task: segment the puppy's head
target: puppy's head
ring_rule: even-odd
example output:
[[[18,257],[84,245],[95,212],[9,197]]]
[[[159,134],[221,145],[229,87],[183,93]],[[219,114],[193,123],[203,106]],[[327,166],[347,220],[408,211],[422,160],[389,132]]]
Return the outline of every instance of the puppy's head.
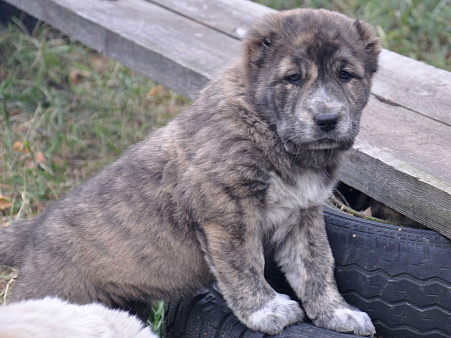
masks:
[[[296,153],[303,149],[347,149],[351,147],[358,132],[361,112],[367,102],[370,91],[372,76],[377,71],[379,54],[381,48],[379,39],[374,37],[371,26],[363,22],[351,19],[341,14],[324,10],[299,9],[267,15],[251,27],[244,41],[246,76],[249,100],[255,107],[274,127],[288,152]]]

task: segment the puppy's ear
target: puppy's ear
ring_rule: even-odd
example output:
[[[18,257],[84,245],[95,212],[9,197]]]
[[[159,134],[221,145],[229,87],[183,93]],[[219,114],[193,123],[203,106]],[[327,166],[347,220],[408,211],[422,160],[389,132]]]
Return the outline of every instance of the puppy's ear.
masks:
[[[366,65],[367,70],[371,73],[375,73],[378,68],[378,58],[382,48],[381,43],[381,39],[375,36],[372,26],[364,22],[359,20],[354,20],[354,26],[360,38],[364,44],[364,48],[367,56]]]
[[[247,62],[250,67],[255,66],[259,67],[263,64],[265,59],[273,45],[277,36],[277,34],[280,30],[280,20],[278,16],[274,14],[267,14],[251,26],[243,41],[245,55]]]

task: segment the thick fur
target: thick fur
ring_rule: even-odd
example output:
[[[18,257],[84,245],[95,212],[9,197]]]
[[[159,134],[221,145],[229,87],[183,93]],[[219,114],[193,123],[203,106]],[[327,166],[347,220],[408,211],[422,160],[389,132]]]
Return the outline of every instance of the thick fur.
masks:
[[[123,311],[109,309],[99,304],[77,305],[68,303],[57,298],[46,297],[40,300],[29,300],[11,304],[7,306],[0,306],[0,337],[5,338],[50,338],[54,337],[77,338],[94,338],[125,337],[148,338],[158,338],[148,327],[144,327],[140,320]]]
[[[244,40],[242,57],[215,77],[201,93],[199,99],[186,111],[145,140],[132,147],[112,165],[56,203],[34,220],[17,223],[0,233],[1,263],[18,267],[20,271],[12,300],[56,296],[78,303],[101,302],[111,307],[131,309],[144,318],[149,300],[188,295],[203,285],[216,280],[228,304],[241,321],[253,329],[276,335],[286,326],[303,320],[304,312],[297,302],[275,292],[264,279],[265,252],[272,252],[303,305],[306,314],[315,324],[335,330],[367,335],[374,333],[370,318],[347,304],[337,290],[333,275],[333,259],[324,228],[321,205],[334,186],[338,167],[359,131],[360,116],[369,96],[372,76],[376,70],[380,45],[368,25],[333,12],[303,9],[267,15],[252,27]],[[317,118],[334,115],[337,121],[331,130],[324,130]]]

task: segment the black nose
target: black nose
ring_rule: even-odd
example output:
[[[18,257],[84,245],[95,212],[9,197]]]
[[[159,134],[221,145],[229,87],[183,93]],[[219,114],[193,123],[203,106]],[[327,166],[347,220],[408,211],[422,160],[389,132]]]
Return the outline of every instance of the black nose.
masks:
[[[316,123],[322,131],[328,132],[329,131],[334,130],[337,125],[337,115],[335,114],[330,114],[328,115],[321,115],[316,118]]]

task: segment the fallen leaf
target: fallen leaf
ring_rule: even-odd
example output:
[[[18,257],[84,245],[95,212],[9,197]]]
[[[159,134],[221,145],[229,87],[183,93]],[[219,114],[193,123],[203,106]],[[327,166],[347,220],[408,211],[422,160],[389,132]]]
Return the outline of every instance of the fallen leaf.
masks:
[[[73,84],[76,85],[80,84],[82,80],[82,77],[79,71],[75,69],[73,69],[70,73],[70,77]]]
[[[12,207],[12,203],[7,196],[4,196],[0,195],[0,210],[4,210],[9,209]]]
[[[157,85],[157,86],[151,88],[147,95],[147,97],[153,97],[157,95],[161,92],[165,90],[164,89],[161,85]]]
[[[77,69],[72,69],[70,72],[70,77],[73,84],[76,85],[80,84],[85,78],[89,78],[91,75],[88,71]]]
[[[106,72],[110,66],[110,59],[107,58],[102,55],[94,55],[91,59],[91,64],[95,71],[102,74]]]
[[[9,110],[8,115],[11,116],[17,115],[21,112],[20,109],[16,109],[12,111],[10,111]]]
[[[28,149],[24,146],[22,142],[18,141],[16,142],[15,142],[12,148],[14,151],[24,153],[22,154],[26,154],[28,153]]]
[[[39,164],[46,161],[46,157],[45,156],[42,152],[38,152],[36,155],[35,160],[36,164]]]
[[[369,207],[361,213],[366,217],[372,217],[372,213],[371,206]]]

